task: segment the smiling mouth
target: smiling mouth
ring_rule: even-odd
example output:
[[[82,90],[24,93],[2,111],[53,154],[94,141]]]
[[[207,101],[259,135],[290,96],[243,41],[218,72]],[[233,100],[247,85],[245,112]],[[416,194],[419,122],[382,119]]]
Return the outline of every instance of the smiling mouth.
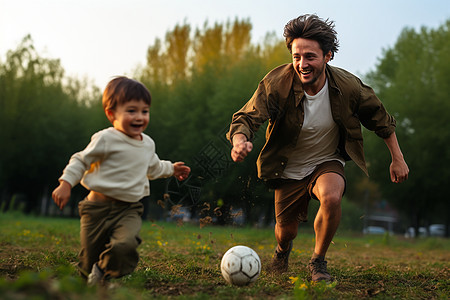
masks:
[[[307,71],[304,70],[299,72],[303,75],[307,75],[311,73],[313,71],[311,70],[305,70]]]

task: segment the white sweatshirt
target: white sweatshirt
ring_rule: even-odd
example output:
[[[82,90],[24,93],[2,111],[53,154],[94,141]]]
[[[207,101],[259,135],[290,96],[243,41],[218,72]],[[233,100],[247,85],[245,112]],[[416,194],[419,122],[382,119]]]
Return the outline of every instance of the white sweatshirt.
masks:
[[[172,162],[168,161],[160,160],[155,152],[155,143],[148,135],[142,134],[143,139],[139,140],[133,139],[121,132],[111,127],[100,131],[96,133],[92,136],[91,141],[83,151],[73,154],[60,179],[66,181],[73,187],[80,182],[86,189],[101,193],[109,197],[126,202],[136,202],[150,194],[149,180],[168,177],[172,176],[174,171]]]

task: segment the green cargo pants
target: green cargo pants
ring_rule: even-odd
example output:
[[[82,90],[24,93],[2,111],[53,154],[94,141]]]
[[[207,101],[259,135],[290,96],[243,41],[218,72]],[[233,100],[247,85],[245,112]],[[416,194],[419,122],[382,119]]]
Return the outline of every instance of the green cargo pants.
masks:
[[[103,202],[85,200],[79,202],[81,250],[79,254],[79,262],[78,266],[83,276],[87,276],[91,271],[93,265],[97,263],[100,269],[104,272],[105,278],[112,277],[120,277],[129,274],[135,270],[139,260],[139,256],[137,248],[141,242],[139,235],[142,223],[141,217],[143,212],[143,206],[141,202],[131,203],[116,200]]]

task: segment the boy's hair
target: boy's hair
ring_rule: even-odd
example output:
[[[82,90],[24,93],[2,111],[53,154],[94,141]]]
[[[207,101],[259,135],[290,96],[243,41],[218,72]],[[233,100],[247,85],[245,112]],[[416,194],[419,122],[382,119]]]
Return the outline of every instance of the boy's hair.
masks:
[[[320,19],[316,14],[305,14],[293,19],[286,24],[284,28],[284,36],[288,50],[292,53],[292,44],[294,39],[299,38],[310,39],[318,42],[323,52],[324,56],[331,51],[331,59],[334,59],[334,54],[338,51],[339,43],[337,37],[337,33],[334,28],[335,26],[333,21],[325,20]]]
[[[120,105],[132,100],[141,100],[150,106],[151,104],[151,96],[149,90],[141,83],[135,80],[128,78],[124,76],[120,76],[111,80],[107,85],[103,93],[102,103],[104,110],[114,110],[118,104]]]

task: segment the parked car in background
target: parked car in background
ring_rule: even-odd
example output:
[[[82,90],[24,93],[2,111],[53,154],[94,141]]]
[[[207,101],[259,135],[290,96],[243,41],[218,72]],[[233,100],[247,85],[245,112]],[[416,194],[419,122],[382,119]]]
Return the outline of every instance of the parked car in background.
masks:
[[[428,227],[428,231],[426,227],[419,227],[418,230],[418,236],[421,237],[433,236],[436,237],[444,237],[445,235],[445,225],[443,224],[433,224]],[[405,237],[408,238],[414,238],[415,236],[415,232],[414,227],[409,227],[405,233]]]
[[[434,236],[443,237],[445,236],[445,225],[443,224],[433,224],[429,226],[429,232],[430,236]]]
[[[364,234],[374,234],[383,235],[387,232],[385,228],[380,226],[368,226],[364,228],[363,231]]]
[[[410,227],[406,230],[405,235],[405,237],[408,238],[412,238],[416,237],[415,230],[415,228],[414,227]],[[421,237],[426,237],[428,235],[427,231],[425,227],[419,227],[418,230],[418,236]]]

